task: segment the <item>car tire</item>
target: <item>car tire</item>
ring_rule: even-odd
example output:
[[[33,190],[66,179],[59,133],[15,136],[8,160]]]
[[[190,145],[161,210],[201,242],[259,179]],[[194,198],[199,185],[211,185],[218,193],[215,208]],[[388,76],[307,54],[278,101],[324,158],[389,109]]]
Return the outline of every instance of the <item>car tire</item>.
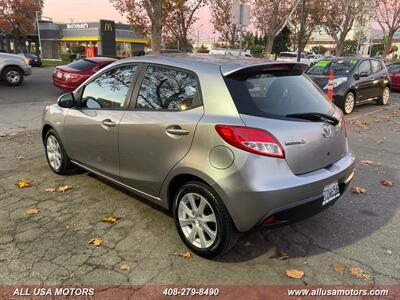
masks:
[[[387,105],[389,101],[390,93],[390,88],[387,86],[386,85],[382,91],[382,94],[379,99],[378,97],[377,104],[380,105]]]
[[[345,114],[349,114],[354,110],[355,104],[355,94],[352,92],[348,92],[345,96],[343,100],[343,102],[340,108],[341,108],[344,113]]]
[[[239,235],[225,206],[216,192],[206,184],[195,181],[187,183],[180,188],[174,197],[173,208],[173,214],[177,230],[182,240],[193,252],[202,257],[208,258],[222,255],[230,250],[236,243]]]
[[[50,129],[46,134],[44,141],[45,152],[48,164],[51,170],[55,173],[60,175],[64,175],[69,173],[72,169],[72,165],[70,160],[65,151],[60,139],[54,130]]]
[[[24,77],[22,71],[17,67],[12,66],[10,67],[6,67],[3,72],[2,75],[3,80],[10,86],[19,86],[23,83],[24,79]]]

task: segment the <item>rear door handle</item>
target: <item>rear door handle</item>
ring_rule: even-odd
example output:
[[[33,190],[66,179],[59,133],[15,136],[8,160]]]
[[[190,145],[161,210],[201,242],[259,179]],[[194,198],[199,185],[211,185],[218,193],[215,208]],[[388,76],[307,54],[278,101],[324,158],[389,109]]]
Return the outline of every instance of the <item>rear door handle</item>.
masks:
[[[172,126],[171,126],[166,129],[166,132],[171,135],[180,136],[188,135],[189,133],[189,131],[185,129],[183,129],[179,126],[176,125]]]
[[[109,119],[106,119],[102,121],[102,125],[108,127],[114,127],[118,124],[117,123]]]

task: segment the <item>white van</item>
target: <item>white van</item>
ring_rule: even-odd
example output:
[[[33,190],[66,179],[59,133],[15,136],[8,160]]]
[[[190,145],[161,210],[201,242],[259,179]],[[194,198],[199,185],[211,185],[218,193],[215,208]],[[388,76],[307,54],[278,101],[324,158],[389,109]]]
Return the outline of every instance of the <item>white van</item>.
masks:
[[[238,49],[231,49],[218,48],[210,50],[209,54],[216,55],[222,55],[235,56],[239,56],[240,50]],[[242,50],[241,56],[248,57],[252,57],[250,50]]]

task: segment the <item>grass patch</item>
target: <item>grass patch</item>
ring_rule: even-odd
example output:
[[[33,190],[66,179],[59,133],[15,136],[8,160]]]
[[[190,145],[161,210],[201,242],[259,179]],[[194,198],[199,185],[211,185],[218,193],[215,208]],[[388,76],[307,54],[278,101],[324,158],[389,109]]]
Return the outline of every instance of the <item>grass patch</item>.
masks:
[[[62,65],[65,65],[71,62],[66,61],[58,60],[42,60],[43,66],[54,67]]]

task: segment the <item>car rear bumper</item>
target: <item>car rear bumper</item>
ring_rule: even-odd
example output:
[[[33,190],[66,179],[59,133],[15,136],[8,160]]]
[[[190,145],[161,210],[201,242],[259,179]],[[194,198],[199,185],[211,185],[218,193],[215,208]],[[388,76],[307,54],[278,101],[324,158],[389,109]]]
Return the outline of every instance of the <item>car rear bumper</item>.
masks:
[[[58,88],[65,92],[72,92],[78,85],[73,84],[60,81],[61,80],[57,80],[53,75],[53,85]]]
[[[341,196],[353,177],[354,158],[348,151],[345,156],[330,166],[302,175],[294,175],[283,161],[276,160],[276,166],[267,162],[264,166],[262,160],[258,159],[253,162],[249,159],[246,163],[245,169],[241,169],[222,180],[218,180],[218,187],[213,186],[222,197],[238,230],[244,232],[260,224],[271,215],[275,215],[276,223],[283,223],[305,218],[318,212],[333,204],[337,199],[330,202],[326,205],[322,205],[324,187],[334,182],[338,182]]]

